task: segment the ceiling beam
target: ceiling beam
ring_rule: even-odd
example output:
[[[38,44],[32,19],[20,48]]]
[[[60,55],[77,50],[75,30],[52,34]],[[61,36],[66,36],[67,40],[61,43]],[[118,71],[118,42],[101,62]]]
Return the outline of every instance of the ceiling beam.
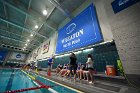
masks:
[[[8,14],[7,9],[4,3],[3,2],[4,11],[6,19],[8,19]],[[9,24],[7,22],[7,29],[9,29]]]
[[[31,5],[32,0],[30,0],[28,6],[28,11]]]
[[[55,8],[54,6],[48,14],[46,20],[47,22],[47,18],[48,19]],[[44,22],[44,23],[43,22],[37,31],[38,33],[40,31],[44,24],[45,25],[46,25],[46,22]],[[55,31],[56,31],[56,30],[55,29]],[[48,36],[48,38],[49,38],[49,37]]]
[[[8,19],[8,15],[6,7],[4,3],[3,2],[4,11],[6,19]]]
[[[47,0],[51,3],[59,10],[66,16],[71,19],[73,18],[73,17],[68,10],[62,8],[61,4],[55,0]]]
[[[27,15],[25,15],[24,26],[24,28],[27,20]],[[30,0],[28,6],[28,10],[29,10],[31,2],[33,1],[31,0]],[[24,29],[23,29],[21,33],[20,38],[22,38],[22,36]]]
[[[30,14],[27,11],[22,10],[23,9],[18,8],[11,4],[3,0],[0,0],[0,2],[4,3],[6,5],[20,12],[21,13],[28,16],[29,17],[37,21],[40,22],[40,20],[38,18],[40,18],[40,17],[37,18],[37,17]],[[50,25],[46,24],[47,27],[51,28],[52,30],[56,30],[56,28],[54,28],[51,26]],[[46,21],[44,19],[42,19],[42,17],[41,18],[42,21],[41,21],[43,23]],[[38,19],[38,20],[37,20]]]
[[[1,43],[0,48],[5,48],[9,50],[13,50],[17,52],[29,53],[29,52],[33,50],[29,49],[23,50],[21,48],[8,45],[2,44]],[[3,47],[3,45],[13,47],[14,49],[6,48],[8,47]],[[16,47],[18,49],[15,49]],[[20,49],[22,50],[19,50]]]
[[[0,35],[1,38],[3,38],[14,41],[26,44],[28,42],[18,40],[13,38],[8,37]],[[34,45],[29,43],[29,45],[37,47],[36,46],[38,45]]]
[[[0,16],[0,20],[12,25],[22,29],[25,29],[23,30],[31,33],[32,33],[41,37],[45,38],[45,39],[49,37],[45,36],[44,36],[32,30],[26,28],[22,26],[11,21],[3,18],[1,17]]]
[[[31,5],[32,0],[30,0],[28,6],[28,10],[27,10],[28,12]],[[24,26],[27,20],[27,14],[25,18],[24,24]]]
[[[16,33],[11,32],[7,30],[1,29],[0,27],[0,31],[7,32],[15,35],[20,37],[24,37],[25,38],[24,36],[16,34]],[[35,39],[31,40],[39,43],[38,44],[44,43],[37,40],[33,40]]]

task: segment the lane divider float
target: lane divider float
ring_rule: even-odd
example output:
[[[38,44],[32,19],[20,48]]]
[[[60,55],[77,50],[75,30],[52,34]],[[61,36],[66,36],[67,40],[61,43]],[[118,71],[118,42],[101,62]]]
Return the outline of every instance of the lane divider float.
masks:
[[[26,91],[39,89],[44,88],[46,88],[46,86],[36,86],[38,87],[27,88],[18,90],[14,90],[3,92],[1,93],[13,93],[22,92]]]

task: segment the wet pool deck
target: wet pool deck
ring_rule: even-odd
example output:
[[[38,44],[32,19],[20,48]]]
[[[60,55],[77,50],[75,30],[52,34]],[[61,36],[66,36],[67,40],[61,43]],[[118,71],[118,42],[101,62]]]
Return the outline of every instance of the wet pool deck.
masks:
[[[76,89],[82,91],[86,93],[140,93],[140,91],[137,89],[133,87],[126,83],[124,82],[126,82],[124,78],[120,77],[114,77],[112,80],[112,77],[107,77],[107,79],[107,80],[105,79],[101,79],[104,78],[106,77],[106,76],[105,76],[101,74],[96,74],[97,78],[96,80],[95,78],[95,84],[90,84],[86,81],[85,80],[81,80],[77,79],[75,83],[74,80],[70,80],[69,78],[61,77],[62,76],[57,76],[56,73],[52,72],[52,74],[50,80],[52,80],[65,85]],[[47,77],[47,72],[43,71],[39,71],[39,75],[46,77]]]

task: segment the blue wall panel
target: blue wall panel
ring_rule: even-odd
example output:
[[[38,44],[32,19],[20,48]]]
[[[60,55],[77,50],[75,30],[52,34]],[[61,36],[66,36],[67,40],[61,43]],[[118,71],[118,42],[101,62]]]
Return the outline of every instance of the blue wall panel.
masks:
[[[95,8],[92,3],[90,6],[89,6],[77,16],[72,19],[71,21],[58,31],[58,36],[56,50],[56,54],[62,53],[64,52],[71,51],[78,48],[83,47],[103,41],[102,34],[101,36],[100,28],[98,23],[96,14],[95,9]]]
[[[0,61],[4,61],[4,60],[6,57],[8,53],[8,51],[6,50],[0,50]]]

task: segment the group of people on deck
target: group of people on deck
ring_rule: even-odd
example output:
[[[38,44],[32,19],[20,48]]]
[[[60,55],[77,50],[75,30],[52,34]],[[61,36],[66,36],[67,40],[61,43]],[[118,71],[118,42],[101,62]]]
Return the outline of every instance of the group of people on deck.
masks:
[[[80,80],[82,79],[86,80],[90,83],[93,83],[94,85],[94,81],[93,72],[94,71],[93,64],[93,58],[91,54],[88,54],[87,57],[87,62],[84,64],[80,64],[78,65],[76,61],[77,61],[77,59],[74,53],[71,53],[70,58],[70,62],[68,64],[64,64],[63,67],[60,63],[57,67],[56,70],[57,75],[64,77],[65,77],[69,76],[70,78],[71,79],[72,79],[72,75],[74,75],[74,80],[75,82],[77,75]]]
[[[74,81],[76,81],[77,76],[80,80],[82,79],[86,80],[90,83],[94,84],[94,80],[93,73],[94,70],[93,65],[93,58],[91,54],[88,54],[87,56],[87,60],[85,64],[77,64],[77,59],[74,53],[71,53],[69,58],[70,60],[68,64],[64,64],[63,67],[60,63],[57,67],[56,70],[57,75],[64,77],[68,77],[69,76],[72,81],[72,74],[74,77]],[[47,72],[48,77],[52,76],[51,75],[52,64],[54,64],[54,61],[53,61],[55,57],[56,56],[53,56],[49,58],[47,64],[48,65]],[[32,67],[31,66],[30,64],[26,64],[23,68],[26,70],[28,70]],[[37,70],[37,67],[36,68]]]

